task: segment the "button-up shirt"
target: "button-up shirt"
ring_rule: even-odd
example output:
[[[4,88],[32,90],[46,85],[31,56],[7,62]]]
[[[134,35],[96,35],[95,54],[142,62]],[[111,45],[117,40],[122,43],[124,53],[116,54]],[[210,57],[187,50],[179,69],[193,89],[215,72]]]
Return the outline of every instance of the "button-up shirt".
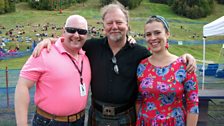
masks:
[[[124,47],[115,55],[117,62],[119,73],[118,75],[114,70],[114,65],[115,65],[112,61],[113,54],[108,44],[107,38],[103,38],[99,39],[91,39],[86,42],[83,48],[85,50],[90,62],[92,74],[91,87],[92,94],[92,98],[103,102],[117,104],[121,104],[132,103],[136,100],[138,91],[136,74],[137,70],[137,67],[141,60],[149,56],[150,54],[148,50],[144,47],[136,44],[131,44],[127,41]]]

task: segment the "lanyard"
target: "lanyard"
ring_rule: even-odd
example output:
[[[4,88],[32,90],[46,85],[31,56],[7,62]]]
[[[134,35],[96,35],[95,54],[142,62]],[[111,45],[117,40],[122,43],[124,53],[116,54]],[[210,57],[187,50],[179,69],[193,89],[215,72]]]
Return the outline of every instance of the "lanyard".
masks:
[[[73,60],[71,56],[70,55],[66,53],[69,58],[70,58],[73,63],[75,67],[78,71],[80,76],[80,81],[83,86],[83,79],[82,75],[83,67],[83,59],[81,62],[81,71]]]

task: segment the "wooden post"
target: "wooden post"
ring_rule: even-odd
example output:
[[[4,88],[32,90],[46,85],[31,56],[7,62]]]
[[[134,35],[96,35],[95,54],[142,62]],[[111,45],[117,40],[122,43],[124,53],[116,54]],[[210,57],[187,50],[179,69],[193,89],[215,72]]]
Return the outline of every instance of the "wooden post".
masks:
[[[208,108],[210,99],[200,99],[199,102],[200,100],[199,105],[199,109],[200,113],[199,114],[198,125],[196,126],[207,126],[208,120]]]
[[[7,107],[9,110],[9,98],[8,85],[8,67],[6,65],[5,75],[6,73],[6,88],[7,102]]]

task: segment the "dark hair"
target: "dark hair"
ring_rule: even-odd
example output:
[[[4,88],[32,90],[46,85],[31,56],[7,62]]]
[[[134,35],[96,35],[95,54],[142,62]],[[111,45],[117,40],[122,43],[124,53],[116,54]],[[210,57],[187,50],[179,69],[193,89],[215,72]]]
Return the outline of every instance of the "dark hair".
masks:
[[[166,32],[167,32],[171,31],[169,29],[169,25],[165,18],[161,16],[157,15],[152,15],[154,16],[150,16],[148,20],[147,20],[145,24],[152,23],[154,21],[161,22],[166,30]]]

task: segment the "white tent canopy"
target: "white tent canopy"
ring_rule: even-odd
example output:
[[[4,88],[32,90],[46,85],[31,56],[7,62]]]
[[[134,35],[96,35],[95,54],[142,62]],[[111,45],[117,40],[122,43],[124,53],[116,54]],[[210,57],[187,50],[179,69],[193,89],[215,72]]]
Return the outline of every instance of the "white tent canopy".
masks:
[[[224,35],[224,16],[221,17],[214,21],[210,23],[203,26],[203,35],[204,37],[213,36],[220,35]]]
[[[224,35],[224,16],[221,17],[210,23],[203,26],[203,37],[204,35],[203,40],[203,68],[202,66],[203,72],[203,76],[202,85],[202,89],[204,89],[204,78],[205,72],[204,74],[205,66],[205,38],[209,36],[215,36]]]

